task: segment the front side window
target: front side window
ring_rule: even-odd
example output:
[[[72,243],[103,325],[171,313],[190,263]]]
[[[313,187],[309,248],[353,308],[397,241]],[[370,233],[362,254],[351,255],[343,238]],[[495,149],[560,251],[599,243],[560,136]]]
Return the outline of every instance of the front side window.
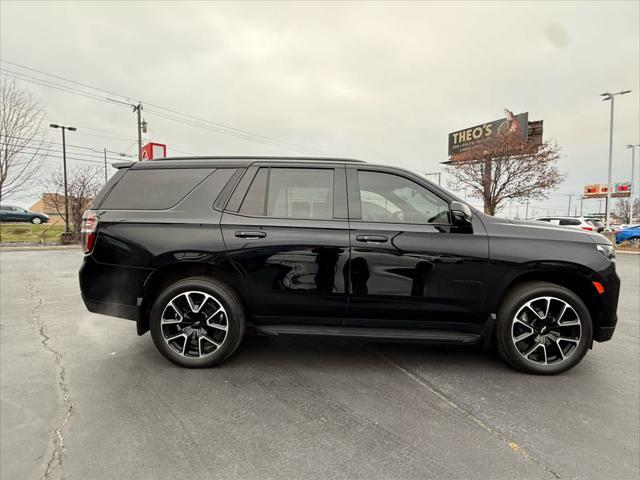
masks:
[[[333,218],[333,185],[334,171],[330,169],[279,168],[260,168],[246,194],[239,211],[241,214],[282,218],[308,219],[315,220],[329,220]]]
[[[368,222],[391,223],[426,224],[446,224],[450,223],[448,203],[417,183],[397,175],[379,172],[365,171],[359,171],[358,174],[361,206],[362,220]]]

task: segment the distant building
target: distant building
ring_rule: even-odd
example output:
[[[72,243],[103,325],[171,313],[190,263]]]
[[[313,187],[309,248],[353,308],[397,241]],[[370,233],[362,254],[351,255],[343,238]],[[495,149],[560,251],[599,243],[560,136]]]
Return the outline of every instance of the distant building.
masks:
[[[64,195],[61,195],[53,193],[43,193],[41,198],[28,209],[34,212],[43,213],[49,216],[49,223],[58,224],[64,224],[64,217],[57,212],[59,210],[64,213]],[[86,201],[87,205],[83,210],[90,208],[92,200],[88,198]],[[55,206],[58,205],[58,210]]]

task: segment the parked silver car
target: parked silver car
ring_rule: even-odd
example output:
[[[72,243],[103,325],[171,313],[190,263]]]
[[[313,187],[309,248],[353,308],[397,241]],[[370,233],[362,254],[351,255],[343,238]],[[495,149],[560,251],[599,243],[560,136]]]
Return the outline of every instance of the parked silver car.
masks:
[[[535,218],[536,221],[541,221],[557,225],[589,231],[601,232],[603,228],[601,222],[590,218],[584,217],[554,216]]]

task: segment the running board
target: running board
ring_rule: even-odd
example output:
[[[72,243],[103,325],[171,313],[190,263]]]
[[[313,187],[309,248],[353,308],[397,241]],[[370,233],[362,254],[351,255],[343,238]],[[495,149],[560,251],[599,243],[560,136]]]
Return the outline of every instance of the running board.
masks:
[[[256,325],[254,330],[259,333],[272,336],[286,335],[305,336],[340,337],[367,339],[394,340],[403,341],[414,341],[443,344],[479,344],[483,335],[472,333],[449,331],[414,329],[371,328],[357,327],[336,327],[314,326],[284,325]]]

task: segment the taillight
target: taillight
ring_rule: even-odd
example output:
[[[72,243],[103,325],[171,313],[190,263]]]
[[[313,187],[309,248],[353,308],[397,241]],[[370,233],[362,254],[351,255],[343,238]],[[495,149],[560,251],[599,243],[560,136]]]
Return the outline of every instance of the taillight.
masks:
[[[584,230],[591,231],[595,230],[594,229],[593,227],[585,226],[580,227]]]
[[[95,243],[96,234],[98,223],[98,218],[95,212],[91,210],[86,210],[83,215],[83,224],[81,232],[82,236],[82,242],[85,253],[90,253],[92,250]]]

